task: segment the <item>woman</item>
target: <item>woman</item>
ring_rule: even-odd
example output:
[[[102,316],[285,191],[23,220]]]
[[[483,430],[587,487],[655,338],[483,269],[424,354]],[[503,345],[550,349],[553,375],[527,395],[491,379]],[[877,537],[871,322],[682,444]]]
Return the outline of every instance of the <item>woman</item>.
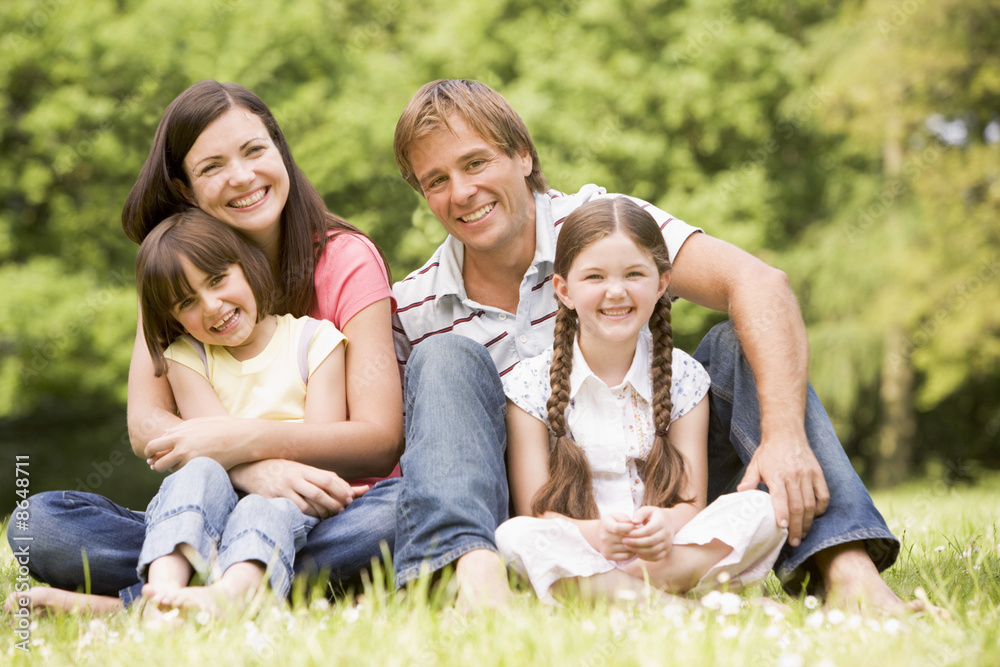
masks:
[[[255,94],[238,84],[202,81],[189,87],[168,106],[155,133],[152,149],[124,206],[122,221],[127,236],[138,243],[165,217],[195,205],[238,230],[265,253],[279,289],[275,311],[331,320],[349,339],[346,356],[348,421],[318,424],[211,418],[180,421],[166,378],[157,378],[139,324],[128,379],[128,425],[133,451],[160,472],[176,469],[195,457],[211,457],[228,469],[234,486],[244,491],[292,500],[303,511],[323,519],[343,512],[336,522],[323,521],[313,530],[295,568],[300,572],[329,572],[332,579],[351,578],[381,554],[381,542],[393,547],[396,479],[386,480],[352,502],[339,480],[389,475],[399,458],[403,442],[401,389],[393,348],[390,320],[394,306],[387,267],[378,249],[353,226],[327,211],[321,197],[298,168],[271,111]],[[40,588],[14,595],[14,603],[62,609],[88,607],[95,611],[113,610],[134,600],[139,587],[135,570],[144,534],[143,515],[120,507],[95,494],[68,491],[43,493],[32,498],[28,531],[8,531],[9,540],[32,537],[31,573],[59,590]],[[69,594],[89,580],[93,597]]]

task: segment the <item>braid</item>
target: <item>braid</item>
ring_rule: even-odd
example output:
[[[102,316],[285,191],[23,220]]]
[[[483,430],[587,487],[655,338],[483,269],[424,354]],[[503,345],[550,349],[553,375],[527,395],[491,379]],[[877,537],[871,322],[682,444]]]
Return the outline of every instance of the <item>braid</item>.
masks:
[[[684,459],[670,444],[667,435],[671,417],[672,351],[671,302],[669,296],[664,295],[657,303],[650,320],[650,328],[653,338],[652,372],[653,384],[653,414],[656,433],[652,449],[644,467],[644,479],[645,487],[644,504],[653,506],[670,507],[679,503],[692,501],[679,497],[685,481]]]
[[[569,398],[569,377],[572,369],[573,353],[573,344],[578,325],[575,312],[560,304],[558,310],[554,329],[553,358],[549,373],[551,393],[546,405],[550,431],[558,437],[566,435],[565,412]]]
[[[578,327],[577,314],[560,303],[555,325],[553,362],[550,367],[550,380],[551,392],[547,405],[549,428],[557,440],[549,458],[549,476],[546,482],[536,493],[532,501],[532,511],[537,517],[547,511],[554,511],[576,519],[595,519],[599,517],[591,486],[592,481],[589,463],[584,452],[575,443],[566,431],[565,414],[569,400],[570,378],[573,359],[573,344]]]

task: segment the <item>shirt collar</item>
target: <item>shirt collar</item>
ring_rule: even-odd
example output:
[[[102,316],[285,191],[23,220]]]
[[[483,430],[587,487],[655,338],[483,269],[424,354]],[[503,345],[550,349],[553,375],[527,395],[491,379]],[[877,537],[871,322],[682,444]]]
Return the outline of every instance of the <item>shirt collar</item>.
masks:
[[[463,300],[467,297],[462,274],[464,259],[464,246],[450,234],[439,248],[438,262],[439,270],[436,277],[440,284],[438,295],[452,294]],[[535,253],[531,264],[536,267],[546,263],[552,266],[554,262],[556,239],[556,233],[553,221],[549,195],[533,193],[535,208],[536,232]]]
[[[438,296],[451,294],[465,300],[466,294],[462,273],[464,258],[464,246],[449,234],[439,249],[439,255],[438,259],[439,269],[435,278],[438,283],[436,287]]]
[[[632,363],[621,385],[631,385],[635,390],[646,402],[651,404],[653,400],[651,376],[651,356],[652,342],[650,333],[643,328],[639,335]],[[573,351],[573,366],[570,377],[570,399],[574,398],[587,380],[604,385],[603,381],[593,373],[582,354],[577,340],[574,336]]]
[[[556,241],[557,235],[552,214],[551,197],[547,194],[533,193],[535,205],[536,235],[536,246],[533,264],[537,266],[545,262],[554,264]]]

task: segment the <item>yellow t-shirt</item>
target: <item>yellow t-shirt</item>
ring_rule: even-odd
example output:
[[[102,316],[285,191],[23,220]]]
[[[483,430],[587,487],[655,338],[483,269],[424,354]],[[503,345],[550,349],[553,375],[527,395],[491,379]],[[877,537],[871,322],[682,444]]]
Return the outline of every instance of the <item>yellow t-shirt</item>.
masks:
[[[242,418],[257,418],[284,421],[301,421],[304,417],[306,383],[303,379],[299,355],[306,342],[302,341],[303,332],[310,321],[319,323],[307,346],[305,364],[308,378],[339,344],[348,342],[346,338],[330,321],[283,315],[277,317],[277,327],[271,339],[263,351],[254,358],[244,361],[237,361],[225,347],[201,344],[186,336],[173,342],[164,353],[166,358],[190,368],[207,379],[214,389],[230,416]],[[204,360],[198,347],[204,347]]]

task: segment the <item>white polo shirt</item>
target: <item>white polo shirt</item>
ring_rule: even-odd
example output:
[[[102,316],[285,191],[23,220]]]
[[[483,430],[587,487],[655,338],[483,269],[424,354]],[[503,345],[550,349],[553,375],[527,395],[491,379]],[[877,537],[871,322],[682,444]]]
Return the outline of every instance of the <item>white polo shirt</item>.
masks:
[[[556,240],[561,224],[572,211],[594,198],[620,196],[607,193],[604,188],[592,184],[584,186],[578,193],[568,195],[554,190],[534,195],[536,211],[536,244],[534,258],[520,285],[517,313],[509,313],[501,309],[480,304],[468,297],[462,277],[464,246],[449,235],[424,266],[392,286],[398,306],[393,324],[398,361],[404,365],[413,346],[434,335],[451,332],[476,340],[486,346],[502,378],[522,360],[539,355],[552,344],[557,303],[552,283]],[[693,227],[644,201],[629,197],[653,215],[662,230],[672,262],[686,238],[701,229]]]

